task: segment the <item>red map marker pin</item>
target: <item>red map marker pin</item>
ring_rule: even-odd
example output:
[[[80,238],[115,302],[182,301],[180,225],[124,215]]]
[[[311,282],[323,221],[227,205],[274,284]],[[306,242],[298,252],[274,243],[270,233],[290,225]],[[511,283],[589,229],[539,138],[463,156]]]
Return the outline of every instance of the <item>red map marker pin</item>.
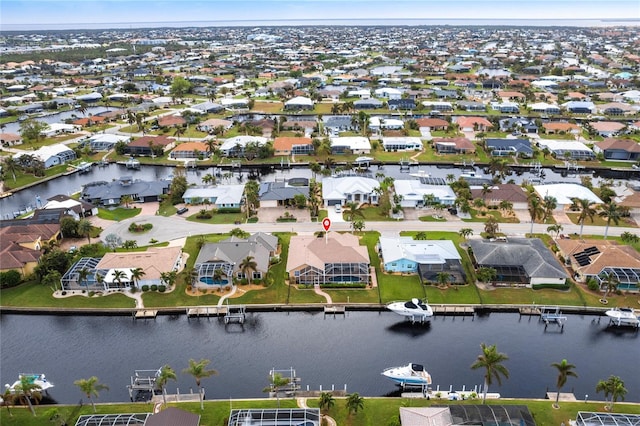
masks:
[[[328,232],[331,226],[331,220],[329,218],[325,218],[324,220],[323,218],[322,224],[325,230],[326,231]]]

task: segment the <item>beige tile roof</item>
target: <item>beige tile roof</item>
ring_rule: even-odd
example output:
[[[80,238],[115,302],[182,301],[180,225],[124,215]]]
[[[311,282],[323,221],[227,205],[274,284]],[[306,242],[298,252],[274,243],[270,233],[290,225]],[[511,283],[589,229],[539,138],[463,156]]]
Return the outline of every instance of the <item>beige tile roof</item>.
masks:
[[[556,242],[565,258],[570,257],[575,269],[585,275],[598,275],[605,267],[636,268],[640,268],[640,254],[632,247],[625,245],[620,245],[614,241],[592,240],[575,240],[563,239]],[[601,252],[590,257],[592,263],[579,268],[574,260],[573,255],[581,252],[590,247],[595,247]]]
[[[326,239],[318,237],[312,235],[296,236],[291,237],[289,252],[287,263],[287,271],[307,265],[323,269],[326,263],[370,263],[368,252],[366,246],[360,246],[358,237],[348,233],[343,234],[330,232]]]
[[[151,248],[144,252],[114,253],[106,253],[95,268],[98,269],[114,269],[141,268],[145,271],[144,280],[159,279],[162,272],[170,272],[175,264],[182,251],[181,247],[167,247],[163,248]]]

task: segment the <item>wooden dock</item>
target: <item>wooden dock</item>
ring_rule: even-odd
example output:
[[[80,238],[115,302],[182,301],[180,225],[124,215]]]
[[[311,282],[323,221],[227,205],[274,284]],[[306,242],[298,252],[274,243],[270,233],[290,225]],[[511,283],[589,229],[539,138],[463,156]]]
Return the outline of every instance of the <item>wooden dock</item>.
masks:
[[[474,307],[470,306],[465,306],[445,305],[435,306],[431,305],[434,315],[460,315],[464,316],[471,315],[469,316],[475,315],[475,311]]]
[[[195,317],[205,317],[226,315],[228,312],[227,306],[202,306],[198,307],[186,308],[186,313],[188,318]]]
[[[346,315],[346,307],[342,305],[330,305],[328,306],[324,306],[324,314],[327,315]]]
[[[134,319],[155,319],[158,313],[158,310],[144,309],[141,309],[134,311],[133,314]]]
[[[526,315],[537,316],[541,315],[541,310],[537,307],[520,307],[519,310],[519,314],[522,315]]]

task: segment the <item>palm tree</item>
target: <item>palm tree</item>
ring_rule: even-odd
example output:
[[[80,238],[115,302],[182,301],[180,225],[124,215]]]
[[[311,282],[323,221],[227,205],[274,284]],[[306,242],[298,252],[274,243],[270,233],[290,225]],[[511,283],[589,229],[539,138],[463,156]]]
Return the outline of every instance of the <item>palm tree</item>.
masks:
[[[423,231],[421,231],[417,233],[414,238],[416,240],[427,240],[427,233]]]
[[[499,230],[499,225],[496,218],[493,216],[489,216],[486,221],[485,224],[484,228],[485,232],[489,237],[493,238]]]
[[[554,210],[556,209],[557,205],[557,200],[555,197],[551,196],[545,196],[543,199],[543,214],[542,221],[545,222],[548,218],[552,216]]]
[[[486,398],[489,386],[491,385],[494,378],[496,379],[499,385],[501,385],[501,375],[508,379],[509,373],[506,367],[501,363],[509,359],[507,355],[498,352],[496,345],[487,346],[487,345],[483,343],[481,345],[482,353],[478,355],[477,360],[470,366],[473,369],[485,368],[483,395],[483,405],[486,401]]]
[[[15,385],[13,390],[15,394],[15,398],[19,401],[28,405],[30,410],[34,417],[36,416],[36,413],[32,403],[32,399],[37,403],[42,399],[41,386],[37,384],[27,375],[21,375],[19,383]]]
[[[10,173],[12,176],[15,183],[16,180],[16,171],[20,171],[20,166],[18,162],[12,157],[11,156],[7,156],[3,161],[3,169],[6,173]]]
[[[616,226],[617,224],[618,226],[620,218],[628,214],[629,209],[625,206],[621,206],[612,201],[600,206],[599,216],[607,219],[607,222],[604,235],[604,239],[607,239],[609,227],[612,220]]]
[[[622,398],[623,401],[628,389],[624,388],[624,381],[622,381],[620,377],[612,375],[605,381],[601,380],[597,383],[596,388],[596,392],[604,391],[605,401],[606,401],[610,394],[611,396],[611,402],[608,407],[608,411],[613,411],[613,407],[618,398]]]
[[[330,392],[322,392],[320,395],[320,399],[318,404],[321,411],[325,411],[325,412],[331,409],[335,404],[335,400]]]
[[[347,221],[353,221],[357,218],[364,219],[364,214],[360,206],[357,202],[349,202],[346,207],[345,214]]]
[[[89,275],[90,271],[88,269],[84,268],[83,268],[79,271],[78,272],[78,283],[81,287],[83,285],[83,281],[87,287],[88,286],[88,282],[86,280]]]
[[[602,303],[606,303],[607,299],[607,297],[610,291],[614,291],[616,290],[619,283],[619,281],[617,277],[612,273],[604,273],[603,281],[605,285],[605,291],[604,298],[603,296],[604,302]]]
[[[437,277],[438,284],[442,286],[447,286],[451,279],[451,275],[449,273],[445,272],[438,272],[436,277]]]
[[[273,374],[269,376],[270,384],[262,390],[265,392],[274,392],[277,398],[278,408],[280,408],[279,392],[281,388],[287,386],[291,382],[291,378],[284,377],[279,373],[274,372]]]
[[[132,280],[134,285],[137,285],[139,281],[146,273],[142,268],[138,267],[136,268],[130,269],[131,275]]]
[[[133,200],[132,196],[127,194],[128,195],[123,195],[120,200],[121,204],[124,204],[126,208],[129,208],[130,202],[131,204]]]
[[[471,228],[463,228],[459,230],[458,234],[462,237],[463,237],[465,241],[469,238],[468,237],[473,235],[473,229]]]
[[[5,387],[4,393],[3,393],[1,397],[3,401],[3,406],[4,404],[7,408],[8,413],[10,417],[13,417],[12,412],[11,414],[10,406],[14,404],[16,400],[16,396],[13,392],[9,387]]]
[[[99,379],[95,376],[93,376],[88,379],[81,379],[74,381],[74,384],[80,388],[80,389],[87,397],[91,402],[93,408],[93,412],[96,413],[95,402],[94,404],[93,396],[98,397],[101,390],[109,390],[108,386],[99,382]]]
[[[196,361],[193,359],[189,359],[189,367],[183,370],[183,372],[192,375],[195,379],[198,390],[200,400],[201,410],[204,410],[203,403],[201,384],[201,379],[210,377],[219,373],[214,369],[207,369],[206,367],[210,364],[210,360],[206,359],[201,359],[200,361]]]
[[[507,200],[501,200],[499,204],[499,207],[502,211],[506,212],[513,209],[513,203]]]
[[[359,409],[364,409],[364,398],[362,397],[356,392],[348,395],[347,397],[346,404],[349,414],[353,413],[357,413]]]
[[[85,236],[88,238],[88,242],[90,245],[91,241],[91,235],[92,227],[91,222],[90,222],[86,219],[80,219],[78,222],[77,227],[77,231],[79,235]]]
[[[544,208],[542,202],[536,193],[532,192],[528,198],[528,208],[531,218],[531,225],[530,234],[533,234],[533,227],[536,220],[542,217],[544,213]]]
[[[455,175],[453,174],[447,174],[445,178],[445,180],[449,183],[451,183],[455,181]]]
[[[125,272],[124,271],[119,269],[115,269],[113,273],[113,281],[117,282],[119,288],[121,287],[122,281],[125,276]]]
[[[162,392],[164,405],[166,406],[167,403],[166,398],[166,394],[165,387],[168,381],[171,380],[177,381],[177,376],[174,370],[168,365],[164,365],[160,370],[160,372],[156,380],[156,385],[160,388]]]
[[[562,225],[558,224],[554,224],[547,227],[547,232],[552,233],[550,232],[555,232],[556,234],[555,240],[556,239],[557,239],[560,233],[563,229]]]
[[[251,282],[251,274],[248,273],[251,272],[255,272],[257,267],[257,262],[255,261],[253,256],[246,256],[242,261],[239,266],[239,267],[242,272],[244,277],[248,279],[249,285]]]
[[[593,209],[594,202],[588,199],[573,198],[573,203],[581,210],[580,214],[578,218],[578,222],[580,223],[580,234],[579,236],[582,240],[584,222],[588,217],[592,222],[597,210]]]
[[[215,183],[216,179],[212,174],[207,174],[202,177],[202,182],[207,185],[214,183]]]
[[[557,385],[557,389],[556,400],[554,406],[556,408],[560,407],[558,406],[560,391],[567,381],[568,377],[578,377],[576,373],[573,370],[576,366],[568,363],[566,359],[564,359],[559,363],[553,363],[550,365],[558,370]]]

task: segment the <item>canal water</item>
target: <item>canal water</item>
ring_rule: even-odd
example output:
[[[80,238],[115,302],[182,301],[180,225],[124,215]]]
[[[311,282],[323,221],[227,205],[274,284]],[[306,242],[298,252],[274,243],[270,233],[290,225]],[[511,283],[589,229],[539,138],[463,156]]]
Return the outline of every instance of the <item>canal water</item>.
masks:
[[[76,403],[83,396],[72,381],[95,375],[111,389],[100,393],[99,401],[129,401],[127,386],[135,369],[155,369],[167,363],[178,373],[178,382],[169,382],[168,391],[185,393],[196,386],[193,377],[181,372],[191,359],[207,358],[220,374],[202,381],[209,399],[263,397],[270,370],[294,368],[301,379],[302,389],[345,389],[366,396],[398,395],[398,387],[380,374],[383,369],[412,362],[424,364],[433,377],[434,386],[448,391],[450,385],[456,390],[482,385],[483,371],[469,369],[480,352],[480,343],[494,344],[510,358],[504,363],[511,375],[501,386],[495,384],[489,389],[506,397],[544,398],[546,390],[555,390],[557,371],[549,365],[565,358],[576,366],[577,378],[569,378],[564,392],[574,392],[577,399],[605,399],[595,393],[596,382],[613,374],[623,379],[628,390],[626,400],[640,402],[640,333],[627,329],[609,327],[606,317],[570,315],[562,333],[556,325],[545,326],[536,318],[507,313],[494,313],[473,317],[436,317],[427,325],[412,325],[391,312],[351,312],[336,317],[307,312],[273,313],[249,313],[246,324],[226,324],[217,318],[188,320],[184,315],[160,316],[155,320],[133,320],[129,317],[1,315],[0,320],[0,383],[13,383],[19,373],[44,373],[55,385],[50,394],[59,403]]]
[[[0,199],[0,219],[8,219],[38,207],[45,203],[48,198],[58,194],[65,194],[70,195],[81,190],[83,185],[97,181],[112,181],[127,176],[142,180],[150,180],[171,179],[175,167],[161,166],[144,166],[139,170],[127,169],[124,165],[110,164],[102,167],[95,166],[87,173],[80,174],[76,173],[45,182],[15,193],[11,196]],[[424,165],[402,170],[399,165],[386,165],[382,167],[372,166],[368,172],[373,178],[378,173],[398,179],[417,179],[412,174],[426,173],[434,177],[446,178],[451,173],[457,178],[463,171],[475,170],[477,175],[490,178],[487,172],[478,167],[455,167],[450,165],[428,166]],[[282,180],[297,177],[312,178],[312,172],[306,168],[287,168],[281,169],[277,167],[259,176],[260,180]],[[551,169],[545,169],[544,183],[565,182],[579,183],[581,174],[573,173]],[[223,173],[219,168],[210,167],[204,168],[187,170],[187,179],[190,184],[201,184],[203,176],[210,173]],[[239,172],[235,171],[229,179],[220,179],[219,183],[245,183],[251,169],[245,169]],[[523,180],[531,180],[534,176],[528,171],[513,171],[504,181],[512,179],[516,183],[520,184]],[[593,175],[594,184],[598,183],[601,178],[610,177],[598,173]],[[583,170],[583,174],[592,174]],[[321,180],[322,176],[318,175],[317,179]]]

